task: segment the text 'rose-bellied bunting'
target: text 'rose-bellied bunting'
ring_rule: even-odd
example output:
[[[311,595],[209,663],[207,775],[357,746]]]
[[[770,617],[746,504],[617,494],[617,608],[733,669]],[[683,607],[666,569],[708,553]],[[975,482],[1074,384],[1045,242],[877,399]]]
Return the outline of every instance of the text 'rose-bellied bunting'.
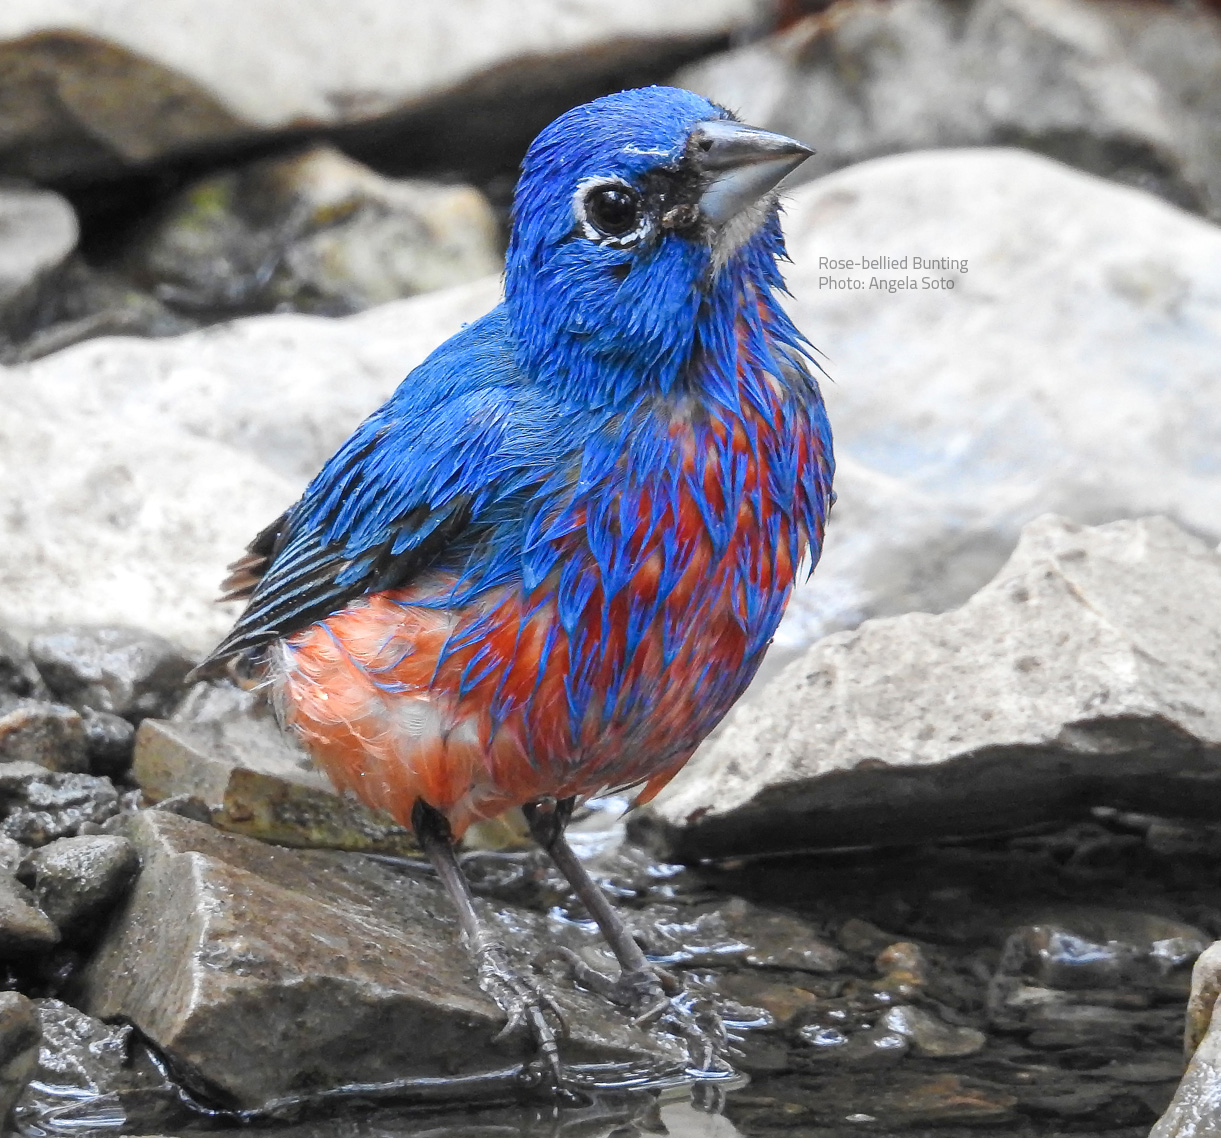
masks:
[[[693,1065],[713,1066],[725,1036],[713,1012],[699,1012],[644,955],[567,843],[563,830],[575,803],[587,796],[635,788],[638,804],[656,795],[727,712],[756,672],[803,568],[817,562],[832,497],[833,446],[808,344],[778,303],[784,247],[775,185],[812,152],[791,139],[740,124],[728,111],[684,90],[654,86],[610,95],[567,112],[540,133],[525,157],[515,196],[502,303],[436,349],[344,443],[294,505],[256,537],[226,584],[248,607],[200,672],[232,663],[269,686],[286,728],[296,733],[335,785],[412,827],[454,899],[482,987],[535,1039],[552,1082],[561,1083],[558,1012],[532,976],[516,971],[476,914],[452,844],[471,823],[521,805],[536,836],[602,929],[623,970],[607,979],[573,958],[575,978],[688,1039]]]

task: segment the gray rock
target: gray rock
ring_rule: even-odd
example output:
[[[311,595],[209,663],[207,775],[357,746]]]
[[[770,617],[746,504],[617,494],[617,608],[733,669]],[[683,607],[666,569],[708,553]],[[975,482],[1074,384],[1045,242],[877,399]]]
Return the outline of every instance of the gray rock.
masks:
[[[103,824],[119,815],[121,807],[118,793],[109,779],[84,774],[52,772],[36,764],[25,762],[0,763],[0,834],[28,846],[42,846],[53,840],[78,834],[83,826]]]
[[[317,146],[292,157],[271,159],[205,179],[182,192],[125,256],[126,269],[137,282],[178,311],[213,319],[262,311],[300,311],[342,316],[384,302],[473,280],[501,269],[498,224],[487,201],[474,187],[387,179],[328,146]]]
[[[493,1044],[501,1017],[476,986],[440,883],[396,873],[359,855],[279,849],[158,811],[140,813],[130,827],[143,862],[142,874],[82,977],[84,1009],[99,1018],[124,1017],[161,1048],[190,1081],[210,1085],[245,1108],[308,1089],[319,1092],[345,1084],[498,1073],[529,1055],[529,1043],[520,1037]],[[572,1030],[564,1050],[569,1062],[616,1059],[674,1062],[681,1049],[630,1025],[618,1011],[582,991],[551,984]],[[505,910],[505,916],[487,915],[504,929],[514,955],[531,959],[548,941],[543,919],[522,910]]]
[[[847,0],[777,36],[692,65],[674,80],[734,108],[748,121],[795,136],[819,148],[803,172],[808,177],[880,155],[917,149],[988,145],[1021,145],[1087,170],[1159,192],[1179,204],[1221,216],[1221,97],[1214,78],[1221,67],[1221,21],[1206,8],[1145,9],[1114,0],[1001,0],[905,0],[885,5]]]
[[[139,868],[139,860],[134,847],[128,839],[116,834],[62,838],[39,849],[30,856],[22,870],[32,878],[35,902],[63,933],[69,933],[98,918],[120,900]]]
[[[10,1115],[16,1102],[25,1089],[36,1068],[41,1037],[41,1028],[34,1004],[23,995],[12,991],[0,993],[0,1127],[9,1132]]]
[[[1193,967],[1191,988],[1185,1017],[1184,1048],[1185,1055],[1189,1058],[1193,1055],[1208,1033],[1213,1015],[1213,1010],[1221,990],[1221,940],[1209,946],[1197,959]]]
[[[113,714],[137,721],[147,716],[166,714],[182,694],[182,682],[194,663],[177,645],[152,632],[124,626],[91,626],[81,625],[44,632],[30,639],[29,652],[51,692],[80,710],[88,709]]]
[[[182,1120],[176,1093],[129,1025],[105,1024],[54,998],[32,1001],[41,1035],[33,1078],[17,1102],[13,1119],[20,1134],[105,1133],[168,1134],[172,1131],[160,1128]]]
[[[37,302],[41,291],[73,251],[79,236],[75,213],[65,199],[49,191],[12,185],[0,185],[0,340],[20,326]]]
[[[1214,815],[1221,802],[1221,703],[1213,680],[1221,663],[1221,557],[1173,524],[1158,518],[1086,528],[1049,516],[1029,525],[1005,569],[961,609],[939,616],[916,614],[871,622],[854,632],[834,634],[815,645],[752,704],[740,709],[718,741],[690,765],[652,815],[670,857],[685,859],[809,846],[905,842],[942,834],[980,833],[1072,815],[1085,805],[1136,802],[1153,813]]]
[[[38,698],[47,694],[45,687],[24,646],[10,634],[0,628],[0,697],[6,692],[17,696]]]
[[[228,0],[203,19],[189,2],[173,6],[133,0],[117,8],[85,8],[68,0],[8,0],[0,17],[0,42],[6,58],[6,129],[0,168],[42,179],[112,173],[191,150],[247,143],[252,136],[290,134],[372,123],[388,125],[369,141],[385,150],[388,137],[401,130],[417,149],[432,147],[441,163],[456,169],[458,147],[479,152],[510,145],[547,120],[529,122],[569,91],[586,91],[645,68],[658,75],[723,42],[728,32],[754,21],[754,0],[695,0],[659,5],[643,0],[625,0],[611,7],[593,0],[528,0],[509,6],[482,0],[457,8],[440,0],[403,6],[368,3],[353,8],[309,0],[296,6],[290,28],[273,0],[239,3]]]
[[[89,750],[84,720],[78,711],[65,705],[29,699],[23,699],[0,708],[0,762],[31,762],[59,772],[83,772],[89,770]]]
[[[881,1026],[908,1039],[916,1056],[932,1058],[960,1058],[976,1054],[984,1048],[987,1040],[984,1033],[973,1028],[954,1026],[945,1023],[929,1012],[913,1005],[903,1005],[891,1009],[882,1017]]]
[[[130,721],[112,713],[97,711],[86,708],[82,715],[89,766],[94,773],[112,778],[124,776],[132,765],[135,734],[135,728]]]
[[[15,874],[29,852],[27,848],[20,843],[4,835],[0,835],[0,872]]]
[[[0,872],[0,956],[6,959],[46,950],[58,943],[61,935],[55,925],[35,903],[33,895],[10,874]]]

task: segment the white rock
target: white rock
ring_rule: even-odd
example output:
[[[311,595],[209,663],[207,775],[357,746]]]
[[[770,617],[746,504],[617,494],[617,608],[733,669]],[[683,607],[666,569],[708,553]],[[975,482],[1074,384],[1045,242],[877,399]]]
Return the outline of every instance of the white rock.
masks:
[[[499,281],[491,279],[463,288],[390,305],[340,321],[294,315],[255,318],[170,340],[105,339],[88,342],[33,364],[0,372],[0,625],[20,629],[77,621],[134,623],[160,632],[195,650],[206,649],[230,626],[235,612],[212,602],[224,567],[260,528],[286,507],[359,420],[378,405],[427,351],[496,302]]]
[[[28,187],[0,185],[0,334],[13,329],[36,300],[40,286],[62,265],[75,248],[79,234],[76,216],[66,200],[54,192]]]
[[[794,263],[788,274],[796,322],[823,351],[831,382],[824,382],[840,463],[835,506],[823,561],[810,585],[799,591],[781,640],[797,647],[832,629],[853,626],[866,617],[918,610],[941,611],[963,601],[999,568],[1025,522],[1047,511],[1088,523],[1153,513],[1167,514],[1216,543],[1221,527],[1221,230],[1137,191],[1113,185],[1021,151],[971,150],[917,153],[862,163],[799,189],[788,204],[786,227]],[[886,256],[965,260],[968,271],[829,271],[819,261]],[[868,287],[874,278],[948,279],[954,288],[893,292]],[[862,284],[852,292],[831,288],[826,278]]]
[[[219,146],[255,133],[359,123],[430,106],[481,83],[485,94],[521,92],[629,70],[633,64],[685,57],[755,19],[756,0],[687,0],[662,4],[649,0],[514,0],[412,0],[297,1],[288,11],[279,0],[8,0],[0,9],[0,39],[11,59],[6,86],[6,161],[33,174],[146,161],[203,143]]]
[[[821,846],[899,844],[941,835],[999,831],[1071,816],[1090,805],[1140,805],[1145,811],[1213,814],[1221,800],[1221,556],[1164,518],[1120,521],[1089,529],[1049,515],[1028,525],[1014,554],[996,578],[956,611],[934,616],[918,613],[867,622],[855,631],[833,634],[816,644],[749,705],[739,708],[719,738],[692,762],[654,809],[668,855],[680,860]]]

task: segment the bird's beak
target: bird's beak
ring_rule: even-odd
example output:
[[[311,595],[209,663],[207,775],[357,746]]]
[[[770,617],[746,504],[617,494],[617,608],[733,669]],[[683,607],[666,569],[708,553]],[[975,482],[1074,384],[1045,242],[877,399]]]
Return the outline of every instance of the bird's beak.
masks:
[[[814,153],[812,149],[791,138],[730,121],[712,120],[697,125],[689,138],[687,154],[692,165],[706,176],[708,183],[699,200],[701,215],[714,226],[722,226],[773,188],[780,180]]]

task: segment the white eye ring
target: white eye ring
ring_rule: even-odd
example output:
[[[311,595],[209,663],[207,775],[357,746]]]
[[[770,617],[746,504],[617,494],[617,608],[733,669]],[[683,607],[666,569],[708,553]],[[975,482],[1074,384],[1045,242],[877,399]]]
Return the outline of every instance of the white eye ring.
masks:
[[[623,188],[638,198],[638,192],[624,180],[612,177],[596,177],[584,179],[578,184],[573,197],[573,209],[576,220],[585,238],[597,244],[614,248],[631,248],[648,235],[653,223],[642,209],[639,223],[633,230],[621,235],[608,235],[594,225],[587,215],[587,201],[595,190],[607,187]]]

